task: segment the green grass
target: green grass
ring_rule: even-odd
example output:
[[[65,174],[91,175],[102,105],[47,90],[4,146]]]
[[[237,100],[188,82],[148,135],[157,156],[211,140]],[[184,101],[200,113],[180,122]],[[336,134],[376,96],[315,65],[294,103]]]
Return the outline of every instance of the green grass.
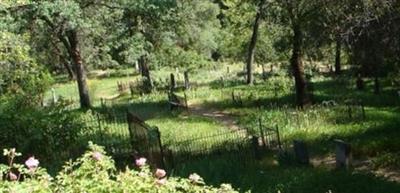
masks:
[[[282,193],[327,193],[330,191],[334,193],[396,193],[400,191],[400,185],[392,182],[388,182],[383,179],[377,178],[371,175],[349,171],[333,171],[328,169],[297,166],[265,166],[265,164],[254,164],[245,166],[236,164],[232,164],[227,166],[225,157],[223,160],[211,160],[207,162],[199,162],[191,163],[189,167],[178,168],[179,172],[176,172],[175,175],[186,177],[191,173],[195,171],[205,179],[206,183],[217,185],[221,183],[231,183],[235,188],[239,189],[243,192],[250,190],[254,193],[276,193],[279,191]]]
[[[242,127],[258,132],[258,118],[262,119],[264,124],[271,127],[278,126],[280,130],[285,147],[289,149],[293,139],[303,139],[308,145],[312,156],[324,156],[333,152],[334,148],[333,139],[342,139],[352,144],[355,159],[372,159],[376,167],[390,167],[399,168],[400,130],[400,100],[388,82],[382,81],[383,89],[380,95],[374,95],[372,81],[367,81],[366,91],[355,91],[354,81],[344,77],[334,78],[319,76],[314,78],[315,100],[317,104],[327,100],[335,100],[339,105],[331,108],[318,105],[299,111],[294,105],[293,81],[285,76],[283,72],[277,72],[264,82],[257,74],[257,83],[251,86],[243,85],[243,78],[236,75],[243,69],[238,64],[230,65],[230,74],[226,72],[227,64],[221,64],[215,69],[211,68],[191,72],[190,79],[193,87],[187,94],[190,103],[230,113]],[[186,176],[195,171],[204,176],[207,182],[214,184],[225,182],[230,183],[244,191],[250,189],[256,192],[307,192],[351,192],[400,192],[399,185],[368,175],[351,171],[332,171],[328,169],[279,165],[274,156],[269,156],[269,160],[242,165],[245,159],[240,159],[240,154],[226,157],[209,157],[188,163],[182,164],[172,171],[172,175]],[[157,91],[152,94],[132,97],[128,94],[119,96],[111,106],[122,116],[121,120],[103,127],[116,128],[108,130],[107,136],[116,143],[129,141],[128,134],[127,124],[124,120],[125,113],[128,109],[143,119],[149,124],[160,128],[163,144],[177,148],[176,142],[209,136],[215,134],[229,131],[224,125],[212,119],[194,115],[183,111],[172,111],[168,110],[167,96],[164,91]],[[89,82],[93,99],[97,101],[103,97],[108,98],[118,95],[117,82],[137,81],[140,77],[134,74],[126,75],[131,69],[116,72],[109,78],[92,78]],[[348,117],[344,99],[362,99],[366,108],[366,119],[362,120],[360,110],[352,120]],[[54,85],[57,94],[69,99],[78,96],[74,82]],[[194,147],[213,147],[237,138],[219,138],[213,141],[196,140],[184,145]],[[166,68],[151,72],[158,85],[167,84],[170,73],[176,73],[176,69]],[[231,92],[240,93],[244,105],[232,103]],[[181,86],[184,75],[180,75],[176,79]],[[47,98],[51,97],[51,92],[47,92]],[[224,77],[224,85],[220,82]],[[184,69],[179,69],[181,74]]]

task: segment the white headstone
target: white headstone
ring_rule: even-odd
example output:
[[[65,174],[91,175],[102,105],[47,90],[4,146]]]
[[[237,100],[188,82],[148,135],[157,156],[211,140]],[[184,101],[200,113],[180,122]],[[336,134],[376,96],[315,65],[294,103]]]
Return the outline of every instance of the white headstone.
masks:
[[[53,104],[57,103],[57,99],[56,95],[55,90],[54,88],[51,88],[52,96]]]

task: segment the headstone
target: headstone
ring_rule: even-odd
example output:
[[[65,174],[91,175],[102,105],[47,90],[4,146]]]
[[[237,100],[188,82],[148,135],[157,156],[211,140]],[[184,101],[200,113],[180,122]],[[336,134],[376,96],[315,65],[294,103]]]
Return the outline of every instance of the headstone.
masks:
[[[341,140],[335,140],[336,146],[336,167],[339,168],[349,168],[351,165],[352,156],[351,153],[351,145]]]
[[[135,68],[136,72],[140,72],[139,65],[138,61],[136,59],[135,64]]]
[[[307,146],[305,142],[303,141],[298,140],[294,140],[293,142],[293,146],[295,155],[296,161],[301,164],[309,164],[309,155]]]

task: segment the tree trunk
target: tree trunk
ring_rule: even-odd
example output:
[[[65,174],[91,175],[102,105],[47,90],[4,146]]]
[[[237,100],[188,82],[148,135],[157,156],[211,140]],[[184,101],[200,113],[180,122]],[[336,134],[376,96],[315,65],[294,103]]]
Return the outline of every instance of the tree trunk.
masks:
[[[335,73],[336,75],[340,75],[341,73],[341,52],[342,42],[340,37],[339,34],[336,38],[336,45],[335,62]]]
[[[248,51],[247,59],[246,63],[247,73],[247,78],[246,83],[248,84],[252,84],[253,82],[253,65],[255,52],[256,44],[258,37],[259,26],[261,22],[261,18],[262,6],[264,3],[262,3],[266,0],[261,0],[256,14],[255,21],[253,27],[253,31],[249,46]]]
[[[302,33],[299,25],[294,25],[293,28],[294,35],[293,38],[293,51],[291,61],[291,66],[294,78],[295,78],[296,96],[296,100],[297,104],[299,107],[303,107],[306,105],[310,104],[310,100],[308,95],[305,76],[304,73],[304,67],[302,61]]]
[[[67,34],[71,49],[71,55],[74,67],[75,67],[76,75],[78,85],[80,100],[81,109],[82,108],[86,109],[91,107],[91,103],[90,98],[89,91],[86,80],[86,75],[84,67],[82,63],[82,60],[80,51],[79,46],[79,42],[77,36],[77,32],[74,30],[70,30]]]
[[[68,74],[70,80],[75,80],[75,74],[70,65],[67,61],[66,59],[65,61],[64,57],[61,61],[63,64]]]
[[[150,92],[153,88],[153,84],[151,79],[150,72],[146,55],[144,55],[140,57],[139,62],[139,67],[141,72],[142,78],[143,76],[146,80],[146,87],[147,85]]]

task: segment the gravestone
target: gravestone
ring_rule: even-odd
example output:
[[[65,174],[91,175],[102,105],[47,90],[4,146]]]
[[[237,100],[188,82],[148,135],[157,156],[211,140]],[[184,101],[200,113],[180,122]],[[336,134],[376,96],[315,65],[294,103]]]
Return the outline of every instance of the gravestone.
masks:
[[[137,60],[136,60],[134,64],[136,72],[140,72],[139,64]]]
[[[351,153],[351,145],[341,140],[335,140],[336,148],[336,167],[339,168],[349,168],[351,165],[352,156]]]
[[[51,88],[53,104],[56,104],[57,103],[57,99],[55,89],[53,88]]]
[[[301,164],[309,164],[309,155],[307,146],[305,142],[300,140],[294,140],[293,143],[293,145],[295,156],[296,161]]]

